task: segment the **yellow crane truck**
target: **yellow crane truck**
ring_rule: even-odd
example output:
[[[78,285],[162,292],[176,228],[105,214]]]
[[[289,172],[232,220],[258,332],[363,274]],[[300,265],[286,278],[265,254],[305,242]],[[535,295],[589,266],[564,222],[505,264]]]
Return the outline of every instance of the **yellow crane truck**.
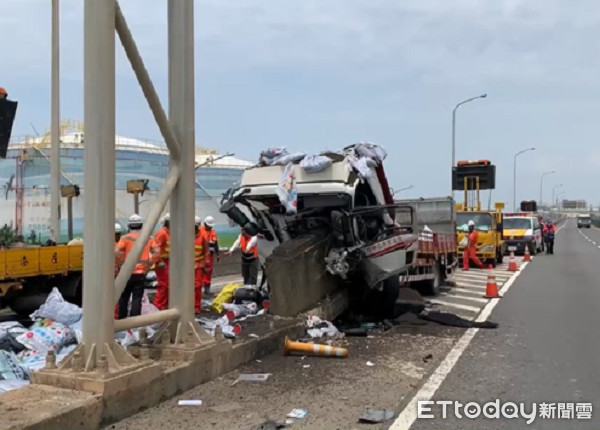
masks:
[[[57,287],[65,299],[81,305],[81,290],[83,263],[83,243],[75,240],[76,244],[51,246],[32,246],[14,247],[0,250],[0,309],[8,306],[16,313],[23,315],[28,315],[34,311],[42,304],[53,287]]]
[[[471,219],[475,224],[475,228],[478,232],[478,239],[476,255],[484,264],[495,266],[502,263],[506,249],[506,245],[503,239],[503,215],[504,203],[496,202],[493,209],[485,210],[481,208],[480,190],[495,188],[495,166],[488,160],[471,160],[467,161],[459,161],[453,169],[453,189],[464,191],[464,202],[456,204],[457,214],[456,230],[459,257],[463,254],[466,243],[468,228],[468,223]]]

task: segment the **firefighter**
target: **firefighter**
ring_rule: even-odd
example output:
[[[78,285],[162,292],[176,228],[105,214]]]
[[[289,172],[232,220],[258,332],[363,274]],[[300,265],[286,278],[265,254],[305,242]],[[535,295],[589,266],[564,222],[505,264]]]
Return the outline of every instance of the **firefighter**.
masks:
[[[155,244],[160,250],[160,256],[155,268],[157,283],[157,290],[154,302],[154,305],[160,310],[164,310],[168,308],[169,292],[169,265],[170,243],[170,215],[168,212],[163,219],[163,226],[157,232],[154,239]]]
[[[210,254],[209,246],[205,236],[201,231],[201,226],[202,222],[201,218],[196,216],[195,219],[195,253],[194,258],[195,280],[194,284],[195,298],[195,312],[199,313],[201,309],[201,300],[203,284],[204,279]]]
[[[478,232],[475,228],[475,224],[473,220],[468,220],[468,241],[467,245],[464,250],[463,257],[463,270],[469,270],[469,264],[472,260],[481,270],[484,266],[483,265],[476,255],[477,244],[478,238]]]
[[[204,293],[209,295],[211,286],[214,263],[215,257],[218,262],[219,254],[219,246],[216,232],[214,229],[215,221],[212,216],[207,216],[204,221],[204,224],[201,231],[208,243],[209,249],[209,256],[206,264],[206,268],[203,281]]]
[[[230,256],[237,248],[241,248],[242,256],[242,274],[244,282],[244,285],[257,285],[259,267],[258,252],[258,236],[252,236],[242,227],[241,232],[236,241],[225,255]]]
[[[122,228],[120,224],[119,223],[115,223],[115,244],[119,242],[121,238],[122,234]]]
[[[123,319],[128,317],[128,305],[131,298],[132,303],[130,316],[136,316],[141,315],[142,301],[146,280],[146,276],[151,266],[158,260],[159,256],[158,250],[151,238],[145,245],[142,252],[122,293],[118,305],[118,319]],[[129,232],[120,239],[115,248],[115,261],[117,269],[121,267],[134,245],[143,226],[143,218],[137,214],[132,214],[128,220],[128,226]]]

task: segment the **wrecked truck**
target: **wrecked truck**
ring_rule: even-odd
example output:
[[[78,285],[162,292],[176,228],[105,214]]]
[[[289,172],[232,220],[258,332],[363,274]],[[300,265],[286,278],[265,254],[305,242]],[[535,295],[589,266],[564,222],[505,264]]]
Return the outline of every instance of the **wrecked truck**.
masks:
[[[239,188],[230,191],[224,200],[221,210],[235,223],[253,235],[258,235],[259,256],[264,265],[270,292],[271,312],[285,316],[294,316],[306,310],[337,289],[345,288],[357,303],[365,303],[376,291],[382,313],[391,313],[399,291],[401,274],[410,272],[419,259],[417,254],[423,250],[413,205],[395,203],[386,178],[383,163],[386,155],[383,149],[374,145],[360,143],[346,148],[340,152],[326,152],[319,155],[320,168],[307,164],[303,156],[291,157],[280,149],[281,156],[262,158],[260,164],[243,172]],[[446,264],[446,260],[433,257],[434,264]],[[446,274],[446,268],[439,266],[440,271]]]

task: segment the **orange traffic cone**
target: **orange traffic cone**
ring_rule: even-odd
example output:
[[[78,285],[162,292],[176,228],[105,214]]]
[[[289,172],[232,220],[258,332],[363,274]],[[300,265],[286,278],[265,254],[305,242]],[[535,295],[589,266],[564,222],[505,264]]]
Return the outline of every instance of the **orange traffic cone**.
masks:
[[[531,260],[531,255],[528,246],[525,246],[524,257],[523,261],[526,262],[532,261]]]
[[[492,273],[490,274],[489,274],[487,278],[486,291],[485,298],[501,298],[501,297],[498,292],[498,287],[495,279],[495,275]]]
[[[284,355],[288,355],[293,352],[297,352],[305,355],[324,356],[343,357],[347,357],[348,353],[347,349],[311,343],[306,343],[290,341],[286,336],[284,346]]]
[[[510,254],[509,262],[508,267],[508,271],[517,271],[518,269],[514,253],[514,251],[511,251]]]

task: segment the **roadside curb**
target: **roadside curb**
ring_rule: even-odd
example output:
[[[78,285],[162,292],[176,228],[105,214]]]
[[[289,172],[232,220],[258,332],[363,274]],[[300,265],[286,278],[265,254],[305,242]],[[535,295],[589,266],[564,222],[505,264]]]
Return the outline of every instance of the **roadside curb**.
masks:
[[[144,386],[137,386],[134,393],[126,391],[107,395],[35,384],[3,394],[0,404],[0,430],[79,430],[97,430],[100,426],[118,421],[157,404],[182,392],[232,371],[247,362],[274,352],[282,348],[285,337],[297,338],[304,334],[304,321],[297,318],[281,319],[273,318],[272,324],[285,325],[259,338],[251,338],[236,344],[218,342],[207,349],[197,361],[177,362],[159,361],[162,367],[160,378]]]

